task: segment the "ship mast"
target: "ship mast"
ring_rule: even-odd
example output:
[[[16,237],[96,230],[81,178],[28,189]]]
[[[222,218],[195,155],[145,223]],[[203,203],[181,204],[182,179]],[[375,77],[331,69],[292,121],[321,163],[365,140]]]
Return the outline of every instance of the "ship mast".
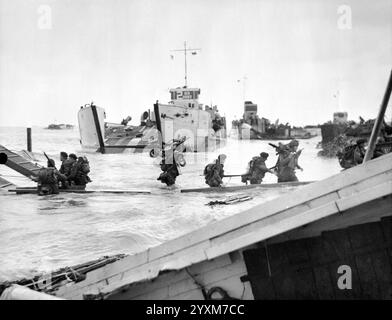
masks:
[[[246,82],[248,79],[246,75],[245,74],[242,78],[237,80],[238,83],[241,83],[242,81],[242,89],[243,101],[245,101],[246,95]]]
[[[184,43],[184,49],[180,49],[170,50],[173,52],[177,52],[181,51],[184,52],[185,71],[185,89],[187,86],[187,52],[190,51],[194,56],[197,52],[202,50],[199,48],[187,48],[187,45],[185,40]]]

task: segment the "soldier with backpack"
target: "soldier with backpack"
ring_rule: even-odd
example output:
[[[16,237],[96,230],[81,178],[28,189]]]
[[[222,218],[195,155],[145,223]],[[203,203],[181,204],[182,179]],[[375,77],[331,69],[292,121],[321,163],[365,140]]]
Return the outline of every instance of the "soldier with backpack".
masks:
[[[366,139],[358,139],[356,142],[350,145],[345,147],[342,151],[338,152],[337,155],[339,160],[339,164],[345,169],[347,169],[355,166],[362,163],[366,152],[364,145],[366,141]]]
[[[277,152],[278,158],[277,162],[275,166],[275,170],[278,178],[278,183],[283,182],[292,182],[299,181],[294,171],[297,169],[303,170],[298,163],[298,159],[302,152],[302,149],[298,151],[298,146],[299,144],[297,140],[294,139],[287,144],[286,145],[279,143],[279,146],[276,146],[270,143],[271,146],[275,147]]]
[[[173,139],[173,143],[169,147],[168,149],[163,152],[164,157],[161,162],[160,165],[162,172],[157,179],[168,186],[171,186],[175,184],[176,178],[180,175],[179,166],[184,167],[186,163],[182,153],[182,144],[186,141],[186,137],[182,137],[181,139]]]
[[[43,195],[58,194],[59,192],[58,186],[57,171],[54,160],[48,158],[47,167],[48,168],[41,168],[37,175],[38,176],[33,178],[37,183],[37,191],[38,195]]]
[[[83,156],[85,157],[78,157],[76,162],[74,162],[73,167],[72,165],[70,176],[69,174],[68,181],[69,181],[71,185],[84,186],[88,183],[92,181],[91,180],[88,175],[90,171],[89,161],[88,163],[87,157]]]
[[[222,179],[224,175],[224,168],[223,170],[225,159],[226,159],[226,155],[222,154],[218,156],[218,157],[214,162],[207,165],[204,170],[204,175],[206,184],[207,184],[211,187],[220,187],[223,183]]]
[[[274,174],[272,170],[268,169],[265,163],[269,155],[269,154],[265,152],[261,152],[260,155],[252,158],[248,165],[248,171],[246,175],[241,176],[241,181],[245,183],[249,180],[251,185],[252,184],[260,184],[262,181],[264,177],[267,172]]]

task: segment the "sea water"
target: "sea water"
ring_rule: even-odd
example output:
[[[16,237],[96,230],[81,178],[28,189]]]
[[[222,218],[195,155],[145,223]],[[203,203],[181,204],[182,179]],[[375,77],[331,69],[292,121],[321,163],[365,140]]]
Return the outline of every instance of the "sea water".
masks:
[[[267,152],[271,155],[266,162],[268,167],[274,166],[277,158],[275,151],[267,142],[276,144],[280,141],[241,140],[227,139],[225,146],[209,153],[187,153],[185,157],[187,164],[182,170],[175,187],[168,187],[156,180],[160,173],[159,158],[151,158],[148,153],[104,154],[83,152],[80,145],[78,129],[66,130],[49,130],[42,128],[32,127],[32,146],[34,155],[42,166],[47,164],[42,152],[47,153],[60,166],[59,155],[60,151],[88,156],[91,170],[89,175],[93,181],[86,187],[90,190],[126,189],[131,190],[149,190],[152,194],[61,194],[40,197],[34,194],[26,195],[16,195],[0,189],[0,281],[17,279],[96,259],[103,256],[122,253],[129,254],[138,252],[243,211],[292,191],[296,188],[242,190],[228,194],[216,193],[180,193],[180,189],[206,187],[202,173],[206,164],[214,160],[221,153],[226,153],[225,174],[240,174],[245,173],[248,161],[261,152]],[[340,172],[340,167],[336,159],[325,159],[317,156],[317,143],[321,140],[320,136],[307,140],[300,140],[300,149],[304,148],[298,162],[305,170],[296,172],[300,181],[319,180]],[[26,128],[6,128],[0,129],[0,144],[12,150],[18,151],[26,149]],[[0,176],[20,186],[35,186],[33,182],[0,164]],[[206,206],[210,201],[237,194],[247,194],[253,198],[249,201],[230,205]],[[239,177],[224,178],[226,185],[242,185]],[[277,180],[276,176],[267,173],[264,182],[273,184]]]

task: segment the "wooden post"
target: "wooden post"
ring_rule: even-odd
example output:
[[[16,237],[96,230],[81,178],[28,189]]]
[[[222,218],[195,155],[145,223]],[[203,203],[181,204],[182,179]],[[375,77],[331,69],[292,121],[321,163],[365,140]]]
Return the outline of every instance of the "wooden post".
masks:
[[[154,109],[155,121],[158,132],[158,143],[162,151],[162,163],[165,163],[165,156],[164,143],[162,133],[161,117],[159,109],[159,106],[158,99],[154,105]]]
[[[377,138],[379,133],[384,119],[384,115],[388,104],[392,89],[392,69],[390,75],[390,76],[380,109],[378,115],[374,124],[366,153],[363,162],[364,163],[372,159],[375,148]]]
[[[27,151],[32,152],[32,145],[31,132],[31,128],[27,128]]]

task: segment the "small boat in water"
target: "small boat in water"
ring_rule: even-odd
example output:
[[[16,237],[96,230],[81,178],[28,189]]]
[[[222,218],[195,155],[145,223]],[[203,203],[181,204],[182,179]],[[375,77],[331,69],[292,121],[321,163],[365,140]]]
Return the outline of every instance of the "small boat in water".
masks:
[[[279,119],[272,124],[270,120],[263,117],[260,118],[257,113],[258,107],[256,104],[251,101],[244,101],[244,113],[242,119],[233,121],[230,136],[234,138],[246,140],[280,140],[301,139],[309,139],[318,135],[314,130],[308,130],[307,128],[297,127],[292,127],[288,124],[279,124]]]
[[[49,124],[47,128],[46,126],[46,129],[55,130],[56,130],[73,129],[74,127],[73,125],[69,124],[50,124],[50,126]]]

